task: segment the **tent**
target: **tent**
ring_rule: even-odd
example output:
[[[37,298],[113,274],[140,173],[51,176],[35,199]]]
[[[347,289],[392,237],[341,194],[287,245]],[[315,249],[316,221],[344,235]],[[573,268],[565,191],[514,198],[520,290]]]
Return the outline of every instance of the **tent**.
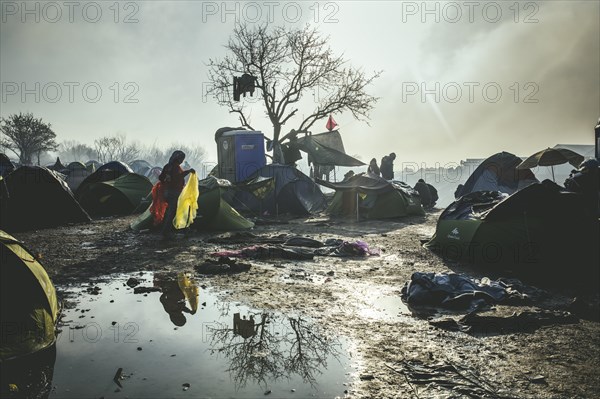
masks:
[[[56,161],[52,164],[47,166],[48,169],[62,173],[65,169],[66,168],[61,162],[59,157],[57,157]]]
[[[92,173],[96,171],[102,164],[99,162],[95,160],[90,160],[85,163],[85,165],[87,170]]]
[[[159,177],[162,172],[162,168],[160,167],[153,167],[146,172],[145,176],[149,179],[152,184],[156,184],[159,180]]]
[[[555,264],[560,264],[562,268],[574,269],[577,265],[592,264],[597,270],[598,260],[598,226],[596,221],[585,207],[583,197],[579,194],[568,192],[549,180],[539,183],[535,183],[510,195],[498,192],[476,192],[463,196],[444,210],[438,221],[435,234],[425,247],[438,253],[445,258],[456,259],[483,265],[502,268],[516,265],[524,265],[531,269],[535,264],[545,268]]]
[[[240,215],[236,210],[231,207],[224,197],[234,188],[229,181],[220,179],[211,176],[206,179],[200,181],[199,184],[198,210],[196,219],[190,227],[205,230],[231,231],[248,229],[254,227],[254,223]],[[138,230],[147,229],[152,227],[152,216],[147,209],[141,216],[130,225],[133,230]]]
[[[73,161],[75,162],[72,162],[67,165],[66,170],[68,170],[70,172],[81,170],[87,170],[86,165],[81,162],[77,161]]]
[[[146,161],[144,160],[134,160],[136,161],[132,161],[129,165],[132,170],[136,173],[145,176],[147,172],[151,169],[152,169],[152,165]]]
[[[89,216],[76,201],[70,189],[57,173],[43,167],[33,166],[22,166],[5,178],[9,198],[1,198],[2,205],[0,213],[0,225],[4,230],[13,231],[21,231],[29,229],[50,227],[72,223],[90,222]]]
[[[0,358],[3,362],[10,359],[37,352],[48,347],[54,343],[56,338],[55,331],[59,310],[55,289],[46,271],[30,252],[20,242],[0,229],[0,258],[2,262],[0,266],[0,279],[1,291],[0,314],[3,331],[0,346]]]
[[[97,168],[96,171],[91,174],[81,182],[75,194],[76,198],[80,199],[81,192],[88,184],[107,181],[111,181],[116,179],[123,175],[129,173],[133,173],[132,169],[124,163],[117,161],[112,161]]]
[[[376,175],[363,173],[355,175],[340,183],[332,183],[319,180],[318,183],[326,187],[337,190],[327,210],[330,215],[339,215],[361,217],[368,219],[379,219],[400,217],[412,215],[425,215],[418,193],[414,189],[402,182],[396,181],[388,181]]]
[[[3,177],[14,171],[15,168],[13,164],[10,160],[5,154],[1,153],[0,154],[0,176]]]
[[[323,211],[327,207],[326,199],[318,185],[314,181],[297,169],[289,165],[270,164],[259,169],[249,180],[238,185],[238,191],[232,201],[234,208],[241,212],[251,212],[257,214],[267,212],[272,215],[285,213],[302,216]],[[274,188],[258,197],[247,190],[243,190],[243,186],[249,184],[256,184],[259,180],[272,178],[274,182]]]
[[[142,202],[152,190],[152,185],[146,177],[133,173],[127,173],[113,180],[89,183],[81,187],[78,191],[78,199],[81,205],[86,211],[92,215],[98,215],[105,216],[123,214],[130,214],[136,211],[143,211],[141,206]]]
[[[481,191],[498,191],[511,194],[522,188],[538,181],[533,173],[529,170],[520,170],[515,167],[522,162],[522,159],[508,152],[501,152],[491,156],[485,160],[478,166],[455,196],[459,198],[472,192]]]

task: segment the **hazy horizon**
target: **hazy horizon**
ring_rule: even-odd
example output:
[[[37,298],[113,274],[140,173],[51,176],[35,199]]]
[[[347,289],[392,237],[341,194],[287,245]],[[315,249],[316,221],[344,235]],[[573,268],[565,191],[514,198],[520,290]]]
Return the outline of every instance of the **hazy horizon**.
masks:
[[[215,131],[222,126],[239,126],[238,119],[205,95],[208,85],[206,61],[225,56],[224,48],[237,18],[241,22],[265,22],[272,12],[273,25],[300,26],[311,24],[330,37],[330,45],[353,65],[371,72],[383,69],[383,74],[367,91],[381,99],[371,114],[370,126],[354,120],[350,114],[334,114],[348,154],[359,155],[363,161],[395,151],[399,162],[423,162],[430,166],[472,158],[484,158],[503,149],[523,157],[556,144],[593,144],[593,129],[600,115],[600,2],[581,1],[523,2],[497,2],[497,7],[475,2],[471,10],[464,2],[428,2],[427,10],[421,9],[423,2],[385,2],[346,1],[313,3],[291,2],[121,2],[117,11],[113,3],[75,2],[72,10],[63,2],[30,2],[25,11],[21,2],[1,1],[2,17],[0,27],[0,80],[2,84],[2,118],[17,112],[30,112],[52,124],[58,141],[75,140],[92,145],[94,138],[124,133],[130,141],[167,146],[174,142],[200,144],[207,152],[209,161],[216,161]],[[270,138],[273,131],[258,102],[252,106],[252,125]],[[325,132],[325,120],[316,123],[312,133]],[[297,127],[298,117],[283,127],[284,132]],[[94,97],[99,87],[103,94]]]

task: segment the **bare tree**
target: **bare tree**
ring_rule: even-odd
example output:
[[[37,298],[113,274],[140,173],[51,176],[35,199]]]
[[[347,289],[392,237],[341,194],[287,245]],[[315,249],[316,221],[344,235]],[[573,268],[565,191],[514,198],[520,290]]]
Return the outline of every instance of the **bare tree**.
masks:
[[[32,164],[32,157],[37,154],[37,160],[39,165],[40,159],[40,155],[45,152],[55,150],[58,146],[55,140],[56,135],[51,128],[51,125],[43,122],[41,118],[36,118],[30,113],[20,113],[11,115],[7,118],[0,119],[0,131],[2,134],[0,138],[0,145],[18,156],[20,163],[28,165]]]
[[[296,124],[296,131],[305,132],[312,127],[315,122],[324,118],[333,113],[350,112],[355,119],[367,122],[371,111],[378,99],[366,93],[366,89],[382,72],[376,72],[368,76],[363,70],[351,67],[343,57],[335,54],[328,44],[328,37],[322,35],[315,29],[308,26],[301,28],[269,27],[265,25],[252,28],[242,24],[237,26],[225,47],[229,53],[222,59],[210,59],[208,63],[210,80],[212,85],[209,94],[214,95],[220,105],[228,107],[230,113],[237,113],[242,125],[254,130],[250,124],[248,111],[242,103],[234,102],[232,90],[232,80],[235,75],[248,74],[256,77],[255,87],[260,90],[262,105],[273,127],[273,138],[275,149],[279,146],[282,127],[297,116],[302,98],[308,93],[319,93],[312,108],[305,111],[303,117],[294,119]],[[274,150],[274,160],[279,161],[280,154]]]
[[[80,161],[84,162],[96,158],[97,154],[93,148],[86,144],[84,144],[74,140],[68,140],[61,142],[58,148],[58,154],[60,158],[64,161]]]
[[[126,136],[121,134],[110,137],[107,136],[94,140],[94,148],[97,154],[99,162],[104,163],[112,161],[119,161],[129,163],[137,159],[142,152],[139,144],[135,142],[131,143],[127,143]]]

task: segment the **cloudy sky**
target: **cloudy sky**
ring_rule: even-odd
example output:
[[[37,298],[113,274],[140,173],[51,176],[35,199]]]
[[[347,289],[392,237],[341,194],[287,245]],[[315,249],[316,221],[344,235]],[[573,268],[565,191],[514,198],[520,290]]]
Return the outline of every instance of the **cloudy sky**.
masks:
[[[206,61],[224,56],[224,46],[237,21],[292,26],[316,25],[329,38],[332,48],[346,57],[352,65],[370,71],[383,70],[383,74],[368,90],[380,99],[371,115],[370,125],[353,120],[350,114],[333,115],[340,126],[348,154],[359,154],[364,161],[395,150],[401,162],[449,163],[470,157],[485,157],[503,149],[523,156],[558,143],[593,144],[593,128],[600,114],[600,1],[397,2],[391,1],[277,2],[124,1],[120,2],[17,2],[1,0],[2,14],[0,29],[0,79],[2,83],[1,117],[17,112],[31,112],[51,123],[60,140],[76,140],[90,144],[99,137],[124,132],[129,140],[167,145],[173,142],[202,143],[212,160],[217,159],[213,135],[218,127],[239,125],[237,119],[205,95],[208,86]],[[252,105],[252,125],[270,137],[271,128],[258,103]],[[295,129],[301,118],[289,122],[283,130]],[[324,130],[325,121],[316,123],[314,133]]]

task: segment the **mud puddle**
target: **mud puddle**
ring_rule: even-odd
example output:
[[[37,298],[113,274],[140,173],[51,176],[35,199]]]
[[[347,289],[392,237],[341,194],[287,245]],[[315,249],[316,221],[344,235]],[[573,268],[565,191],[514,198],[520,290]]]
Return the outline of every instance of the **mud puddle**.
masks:
[[[270,311],[266,312],[226,300],[185,274],[144,273],[134,276],[140,283],[133,288],[126,284],[130,276],[114,276],[110,281],[77,288],[65,288],[69,304],[60,323],[61,332],[58,337],[51,398],[114,397],[225,397],[254,398],[269,395],[276,397],[343,397],[354,372],[349,341],[321,329],[317,323],[297,314],[284,314]]]

